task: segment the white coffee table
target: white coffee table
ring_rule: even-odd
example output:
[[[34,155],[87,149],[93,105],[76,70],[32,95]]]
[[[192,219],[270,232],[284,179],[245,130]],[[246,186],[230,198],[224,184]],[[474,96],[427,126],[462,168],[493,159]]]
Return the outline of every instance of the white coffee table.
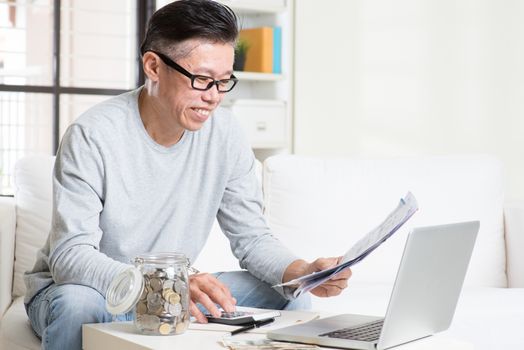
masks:
[[[90,350],[151,350],[196,349],[200,350],[215,349],[226,349],[222,344],[222,338],[228,334],[234,327],[212,324],[207,325],[191,324],[190,329],[183,334],[171,336],[156,336],[142,335],[137,332],[132,322],[116,322],[112,323],[88,324],[83,326],[83,350]],[[439,349],[454,350],[472,350],[474,346],[465,342],[450,338],[444,332],[437,335],[394,348],[400,350],[435,350]],[[324,315],[318,313],[310,312],[282,311],[282,316],[272,325],[235,336],[234,339],[258,339],[265,338],[265,332],[270,329],[284,327],[297,322],[307,321]]]

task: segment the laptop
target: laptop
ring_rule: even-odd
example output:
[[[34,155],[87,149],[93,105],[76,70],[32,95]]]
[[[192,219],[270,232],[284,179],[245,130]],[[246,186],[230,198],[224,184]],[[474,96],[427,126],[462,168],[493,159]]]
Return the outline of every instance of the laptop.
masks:
[[[385,317],[350,314],[344,314],[275,330],[267,332],[267,337],[274,340],[313,344],[332,347],[358,349],[386,349],[432,335],[448,328],[452,320],[461,290],[479,228],[479,221],[474,221],[436,226],[415,228],[408,236]]]

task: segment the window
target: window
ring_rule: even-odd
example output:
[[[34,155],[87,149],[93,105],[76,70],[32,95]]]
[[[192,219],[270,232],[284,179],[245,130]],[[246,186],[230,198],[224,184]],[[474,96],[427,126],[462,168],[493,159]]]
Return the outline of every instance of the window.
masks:
[[[155,0],[0,0],[0,195],[13,194],[12,173],[15,162],[25,155],[36,153],[55,154],[61,136],[71,122],[89,107],[111,95],[116,95],[134,88],[144,81],[139,69],[138,47],[142,37],[147,19],[155,9]]]

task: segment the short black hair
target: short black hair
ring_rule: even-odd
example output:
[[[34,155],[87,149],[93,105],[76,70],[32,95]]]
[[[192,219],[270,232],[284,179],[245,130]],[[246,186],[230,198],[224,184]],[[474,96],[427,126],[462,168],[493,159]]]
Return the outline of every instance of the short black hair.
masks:
[[[234,44],[239,33],[237,17],[233,11],[227,6],[211,0],[179,0],[168,4],[156,11],[149,20],[144,40],[141,45],[140,50],[141,55],[150,50],[156,50],[160,51],[171,48],[175,45],[187,39],[203,39],[213,42],[230,43]]]

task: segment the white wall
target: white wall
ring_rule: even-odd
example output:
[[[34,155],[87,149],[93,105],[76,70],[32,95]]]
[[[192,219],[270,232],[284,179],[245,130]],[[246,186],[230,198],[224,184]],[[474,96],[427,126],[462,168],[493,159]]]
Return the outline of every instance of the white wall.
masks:
[[[298,0],[295,4],[295,98],[294,151],[299,154],[369,157],[384,157],[435,154],[470,153],[489,153],[499,157],[506,165],[508,198],[524,198],[524,1],[478,0],[326,0],[322,1]]]

